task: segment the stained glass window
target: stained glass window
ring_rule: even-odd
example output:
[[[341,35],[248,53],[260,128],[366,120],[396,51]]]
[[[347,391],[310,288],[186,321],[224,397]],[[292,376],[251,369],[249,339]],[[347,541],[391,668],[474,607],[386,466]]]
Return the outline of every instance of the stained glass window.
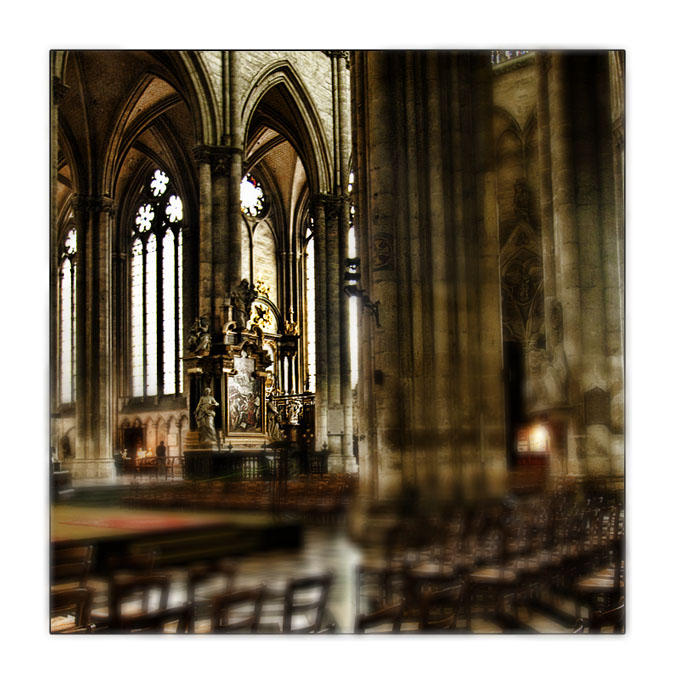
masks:
[[[264,214],[267,206],[265,194],[258,180],[248,173],[241,182],[240,191],[241,208],[246,215],[255,218],[261,218]]]
[[[180,361],[182,354],[182,254],[183,202],[173,187],[171,179],[163,170],[156,169],[142,191],[131,234],[130,286],[131,294],[131,392],[134,397],[169,395],[182,392],[182,375]]]
[[[75,401],[76,345],[76,299],[77,249],[75,229],[71,229],[67,234],[62,247],[59,274],[60,278],[59,285],[59,371],[60,399],[61,403],[70,403]]]

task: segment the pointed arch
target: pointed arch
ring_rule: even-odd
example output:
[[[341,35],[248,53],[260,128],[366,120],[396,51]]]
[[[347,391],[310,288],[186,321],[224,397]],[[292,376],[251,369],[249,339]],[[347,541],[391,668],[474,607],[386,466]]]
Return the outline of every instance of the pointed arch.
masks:
[[[241,114],[244,132],[244,141],[248,136],[254,115],[267,94],[274,88],[281,88],[299,117],[300,127],[294,126],[292,122],[285,122],[263,115],[270,127],[284,135],[294,147],[301,159],[306,169],[310,187],[313,193],[330,192],[331,166],[328,142],[313,101],[300,76],[288,60],[280,60],[267,65],[253,80],[253,84],[244,101]]]

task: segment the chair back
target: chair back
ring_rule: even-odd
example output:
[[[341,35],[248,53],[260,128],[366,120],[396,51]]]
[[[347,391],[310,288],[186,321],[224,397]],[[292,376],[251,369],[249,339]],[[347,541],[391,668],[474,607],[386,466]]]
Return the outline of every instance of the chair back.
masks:
[[[212,599],[211,620],[211,631],[215,633],[242,632],[247,633],[254,633],[258,631],[265,594],[265,587],[262,585],[256,588],[225,592]]]
[[[93,592],[90,588],[84,587],[51,591],[50,598],[50,633],[70,633],[78,631],[88,631]]]
[[[51,564],[51,586],[72,583],[84,588],[88,578],[93,554],[93,548],[90,544],[89,546],[83,546],[54,549],[52,553]]]
[[[168,608],[130,617],[123,617],[113,631],[125,633],[140,633],[165,634],[169,633],[182,634],[188,633],[191,622],[192,605],[187,604],[179,607]]]
[[[592,613],[589,622],[589,629],[590,633],[602,633],[608,626],[615,633],[624,633],[625,629],[625,604],[621,603],[620,605],[606,611]]]
[[[463,605],[465,587],[464,583],[459,584],[436,591],[427,591],[422,594],[419,624],[420,631],[440,631],[456,629],[458,616]]]
[[[169,589],[169,578],[165,575],[149,573],[128,576],[114,577],[110,585],[109,598],[109,620],[111,627],[119,626],[122,621],[128,619],[124,607],[128,602],[140,602],[140,611],[135,611],[139,614],[147,614],[151,612],[151,599],[158,593],[158,605],[152,611],[161,611],[167,609]]]
[[[238,568],[236,564],[228,561],[222,561],[215,564],[198,564],[189,568],[187,582],[187,596],[188,602],[193,603],[199,598],[200,590],[205,589],[205,585],[211,584],[223,580],[224,586],[219,586],[217,592],[210,592],[212,593],[224,594],[232,591]]]
[[[383,633],[396,633],[400,632],[402,617],[402,608],[401,604],[390,606],[386,606],[368,614],[359,614],[356,619],[354,632],[361,634],[372,632]]]
[[[282,632],[287,633],[301,633],[318,632],[321,628],[327,603],[328,593],[333,580],[332,572],[319,575],[303,577],[290,580],[285,594]],[[304,616],[307,624],[299,628],[294,627],[293,618],[297,616]]]

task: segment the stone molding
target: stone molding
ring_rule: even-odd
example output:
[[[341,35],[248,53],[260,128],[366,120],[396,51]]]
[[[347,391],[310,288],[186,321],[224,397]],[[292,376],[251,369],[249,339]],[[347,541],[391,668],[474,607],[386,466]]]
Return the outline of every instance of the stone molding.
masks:
[[[335,195],[318,193],[312,199],[312,206],[315,212],[319,207],[323,206],[326,218],[326,220],[332,220],[339,217],[349,199],[347,195]]]
[[[208,163],[211,167],[214,176],[229,176],[233,158],[237,155],[242,155],[242,149],[234,147],[211,145],[198,145],[193,150],[193,155],[196,162],[201,163]]]
[[[345,60],[346,69],[350,69],[350,52],[347,50],[324,50],[323,53],[330,58],[335,58],[339,59],[341,58]]]
[[[74,211],[78,213],[99,213],[103,212],[114,216],[115,210],[115,206],[112,198],[105,196],[84,195],[78,194],[74,196],[73,203]]]

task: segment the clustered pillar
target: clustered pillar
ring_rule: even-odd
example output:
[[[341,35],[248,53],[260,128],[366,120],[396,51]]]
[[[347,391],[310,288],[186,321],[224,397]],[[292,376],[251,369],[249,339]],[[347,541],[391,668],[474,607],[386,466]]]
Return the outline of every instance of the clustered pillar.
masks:
[[[77,321],[76,358],[76,428],[77,442],[76,457],[72,467],[73,475],[78,478],[111,476],[113,471],[112,448],[112,394],[111,353],[111,262],[112,246],[111,242],[113,210],[110,198],[99,196],[80,196],[74,201],[78,251],[78,272],[85,277],[77,277],[76,310]]]
[[[359,454],[362,491],[368,498],[394,498],[405,489],[424,490],[427,499],[501,492],[505,476],[504,411],[502,382],[499,249],[492,156],[490,68],[488,54],[417,52],[358,52],[353,55],[352,78],[353,107],[356,186],[356,219],[362,263],[362,284],[372,302],[379,302],[379,324],[365,307],[361,312],[360,373],[357,414],[365,438]]]
[[[612,135],[610,66],[615,58],[612,52],[574,54],[544,53],[537,54],[539,135],[538,143],[541,162],[542,234],[547,343],[550,347],[560,333],[568,368],[566,430],[564,450],[565,471],[583,475],[623,474],[623,368],[621,288],[622,258],[622,218],[618,217],[617,184],[621,182],[623,164],[617,163]],[[553,312],[557,301],[561,314],[557,319]]]

